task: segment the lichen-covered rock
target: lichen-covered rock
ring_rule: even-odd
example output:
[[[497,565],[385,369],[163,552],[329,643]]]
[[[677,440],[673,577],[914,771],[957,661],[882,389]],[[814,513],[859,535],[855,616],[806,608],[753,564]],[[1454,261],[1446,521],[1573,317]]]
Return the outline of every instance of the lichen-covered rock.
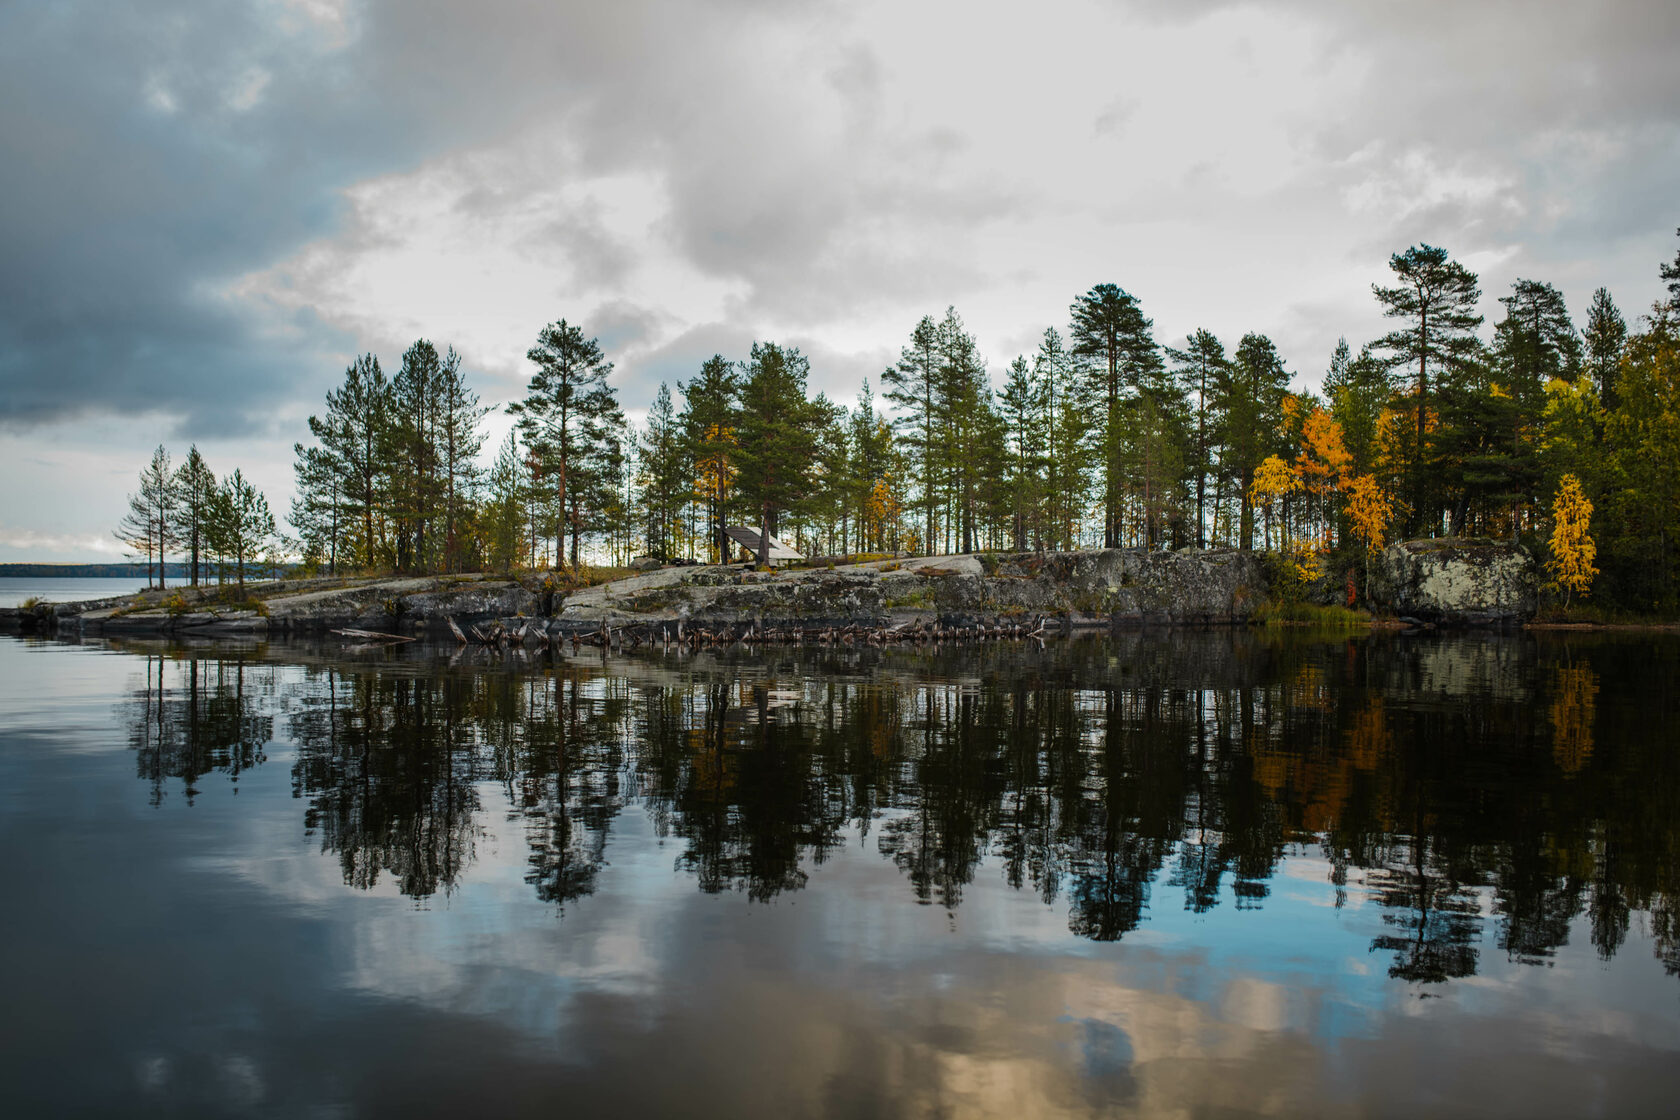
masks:
[[[1532,617],[1537,609],[1539,577],[1535,559],[1522,547],[1508,543],[1456,538],[1438,538],[1394,543],[1372,565],[1370,588],[1372,602],[1399,615],[1447,625],[1499,625],[1520,623]]]
[[[1147,552],[1140,550],[1095,550],[1086,552],[997,554],[930,557],[774,573],[719,567],[665,569],[578,591],[567,597],[556,619],[563,630],[684,621],[703,626],[770,625],[890,624],[919,618],[960,625],[1053,615],[1073,626],[1186,623],[1223,624],[1245,622],[1264,598],[1266,579],[1256,558],[1237,552]]]

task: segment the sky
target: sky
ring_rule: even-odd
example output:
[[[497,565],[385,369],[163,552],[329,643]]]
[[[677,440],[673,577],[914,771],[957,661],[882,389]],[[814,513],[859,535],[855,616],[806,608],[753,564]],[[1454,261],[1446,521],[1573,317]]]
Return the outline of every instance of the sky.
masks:
[[[847,404],[895,358],[918,318],[957,307],[995,377],[1094,284],[1113,282],[1137,296],[1164,345],[1206,327],[1232,346],[1247,331],[1271,336],[1303,389],[1316,387],[1339,337],[1356,347],[1386,331],[1370,285],[1387,281],[1389,256],[1419,242],[1442,246],[1480,275],[1488,332],[1516,278],[1556,284],[1580,322],[1594,288],[1607,286],[1631,321],[1663,293],[1657,266],[1675,257],[1680,192],[1680,6],[1667,0],[1338,3],[1334,0],[1044,0],[1040,3],[475,0],[144,0],[131,4],[22,0],[0,10],[0,561],[112,560],[122,553],[112,533],[153,447],[199,448],[218,474],[240,467],[282,516],[290,506],[292,449],[355,354],[375,352],[390,371],[416,337],[457,348],[499,437],[532,369],[523,356],[544,324],[564,317],[601,341],[631,416],[714,353],[741,359],[756,338],[798,345],[811,360],[811,388]]]

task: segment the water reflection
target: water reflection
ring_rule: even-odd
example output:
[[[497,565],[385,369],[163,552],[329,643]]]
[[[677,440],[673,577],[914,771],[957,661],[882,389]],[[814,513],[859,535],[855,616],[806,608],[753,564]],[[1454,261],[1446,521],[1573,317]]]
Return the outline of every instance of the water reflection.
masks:
[[[1486,952],[1533,965],[1550,961],[1583,914],[1597,953],[1608,959],[1624,944],[1634,914],[1645,914],[1664,967],[1679,975],[1680,761],[1675,758],[1677,660],[1675,643],[1563,643],[1505,638],[1311,640],[1218,633],[983,649],[644,655],[453,665],[446,651],[411,650],[405,659],[362,664],[304,648],[265,656],[151,651],[125,713],[139,773],[159,801],[177,787],[190,801],[212,772],[232,781],[285,743],[304,827],[340,864],[345,885],[365,889],[387,880],[415,899],[450,891],[470,873],[492,812],[511,812],[529,850],[526,878],[537,898],[562,910],[594,892],[608,868],[614,824],[633,806],[677,849],[672,863],[704,892],[738,892],[758,902],[818,884],[828,855],[860,836],[899,871],[914,902],[955,910],[978,876],[991,874],[1065,913],[1071,932],[1094,941],[1119,941],[1147,921],[1163,885],[1191,911],[1263,909],[1286,856],[1307,852],[1327,860],[1339,909],[1354,892],[1381,907],[1382,929],[1369,943],[1395,979],[1432,984],[1472,975]]]

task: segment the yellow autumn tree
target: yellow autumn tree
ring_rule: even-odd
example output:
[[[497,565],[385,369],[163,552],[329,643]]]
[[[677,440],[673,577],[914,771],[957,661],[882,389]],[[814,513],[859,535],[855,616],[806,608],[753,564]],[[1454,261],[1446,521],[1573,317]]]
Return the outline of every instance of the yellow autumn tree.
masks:
[[[1354,476],[1344,487],[1347,499],[1345,509],[1355,536],[1364,544],[1366,552],[1365,562],[1367,587],[1369,583],[1369,554],[1382,548],[1393,513],[1391,498],[1372,474]]]
[[[1594,506],[1582,490],[1578,479],[1572,474],[1565,474],[1560,481],[1553,503],[1554,528],[1550,543],[1551,555],[1546,566],[1552,578],[1552,586],[1564,588],[1567,608],[1572,593],[1579,591],[1585,597],[1598,570],[1594,565],[1596,557],[1596,546],[1588,530]]]
[[[1250,497],[1254,505],[1264,510],[1267,515],[1267,545],[1270,546],[1270,524],[1272,508],[1275,502],[1300,488],[1300,482],[1288,463],[1275,456],[1269,456],[1256,468],[1250,488]],[[1287,548],[1287,524],[1280,535],[1282,547]]]

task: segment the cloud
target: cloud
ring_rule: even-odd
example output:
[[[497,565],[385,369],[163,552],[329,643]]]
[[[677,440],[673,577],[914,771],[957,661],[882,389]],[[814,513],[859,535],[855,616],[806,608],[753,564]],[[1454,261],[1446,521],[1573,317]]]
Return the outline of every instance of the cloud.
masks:
[[[1205,326],[1231,341],[1250,329],[1273,333],[1294,367],[1313,378],[1340,334],[1356,345],[1382,325],[1368,293],[1392,252],[1424,240],[1481,263],[1488,306],[1517,275],[1554,280],[1579,312],[1600,283],[1635,312],[1657,294],[1656,262],[1672,258],[1673,184],[1680,176],[1679,7],[1647,3],[1352,4],[1051,0],[1030,12],[1004,4],[676,2],[558,5],[537,0],[274,0],[236,7],[163,0],[118,7],[76,1],[0,8],[0,352],[0,429],[22,435],[97,415],[166,415],[181,439],[243,436],[284,447],[355,352],[395,355],[417,336],[456,345],[491,403],[519,394],[529,373],[522,355],[543,323],[566,316],[604,339],[628,408],[642,407],[658,383],[691,377],[708,343],[736,358],[754,338],[798,342],[813,358],[813,383],[843,400],[894,354],[919,316],[956,303],[997,371],[1092,284],[1111,280],[1137,293],[1165,341]]]
[[[45,533],[27,529],[19,529],[0,525],[0,548],[26,553],[43,552],[58,555],[78,555],[91,554],[101,556],[120,557],[125,554],[124,548],[113,538],[91,535]]]

